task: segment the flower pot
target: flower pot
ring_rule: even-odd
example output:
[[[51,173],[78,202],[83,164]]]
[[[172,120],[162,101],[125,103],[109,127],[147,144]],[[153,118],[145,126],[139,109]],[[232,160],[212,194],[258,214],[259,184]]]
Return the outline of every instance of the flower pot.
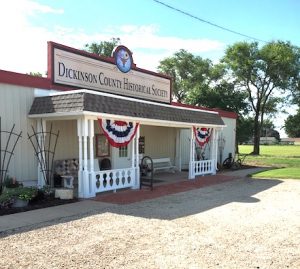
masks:
[[[28,206],[29,201],[20,199],[15,199],[12,205],[12,207],[18,208],[19,207],[24,207]]]

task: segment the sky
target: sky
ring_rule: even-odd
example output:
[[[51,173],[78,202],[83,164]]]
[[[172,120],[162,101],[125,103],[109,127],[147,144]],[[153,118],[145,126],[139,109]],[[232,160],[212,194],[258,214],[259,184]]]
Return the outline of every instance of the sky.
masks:
[[[192,53],[216,62],[223,56],[226,48],[238,41],[250,41],[260,40],[259,45],[264,45],[264,41],[279,40],[290,41],[293,45],[300,46],[299,28],[300,24],[300,1],[296,0],[175,0],[160,0],[166,4],[195,16],[196,18],[191,17],[169,8],[152,0],[130,0],[124,1],[86,0],[82,1],[66,0],[0,0],[0,69],[22,73],[37,72],[45,74],[47,67],[47,41],[52,41],[82,50],[85,44],[109,40],[113,37],[119,37],[122,44],[126,46],[132,51],[135,64],[139,67],[155,71],[160,61],[182,48]],[[229,32],[205,23],[201,19],[254,38],[249,38]],[[278,125],[282,122],[285,116],[281,116]]]

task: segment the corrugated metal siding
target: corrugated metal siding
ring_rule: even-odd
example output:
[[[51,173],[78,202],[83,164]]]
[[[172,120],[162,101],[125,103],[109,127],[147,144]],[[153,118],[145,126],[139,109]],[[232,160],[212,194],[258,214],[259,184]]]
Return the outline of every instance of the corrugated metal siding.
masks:
[[[51,124],[52,122],[52,129],[56,134],[59,129],[59,135],[57,143],[55,155],[54,159],[57,160],[74,158],[78,158],[79,154],[79,149],[77,131],[77,121],[75,120],[59,120],[50,122],[52,121],[47,122],[47,129],[49,130]]]
[[[157,158],[170,157],[173,164],[175,160],[176,142],[176,128],[161,127],[151,126],[142,125],[141,128],[140,135],[145,137],[145,152],[144,156],[149,156],[153,158]]]
[[[34,89],[30,88],[5,84],[0,84],[0,113],[2,124],[2,130],[10,130],[15,123],[15,131],[18,132],[22,131],[22,137],[19,141],[16,147],[14,156],[12,158],[9,168],[9,176],[15,176],[19,181],[33,180],[37,180],[37,163],[32,146],[27,137],[27,132],[32,133],[32,124],[35,128],[35,121],[27,118],[28,114],[34,98]],[[2,150],[3,148],[3,141],[2,143]]]
[[[227,127],[222,130],[222,133],[225,138],[225,145],[224,150],[222,154],[222,161],[227,158],[229,153],[233,153],[232,154],[233,157],[235,154],[235,145],[236,127],[236,121],[235,119],[227,118],[222,118]],[[218,161],[220,158],[220,151],[218,154]]]

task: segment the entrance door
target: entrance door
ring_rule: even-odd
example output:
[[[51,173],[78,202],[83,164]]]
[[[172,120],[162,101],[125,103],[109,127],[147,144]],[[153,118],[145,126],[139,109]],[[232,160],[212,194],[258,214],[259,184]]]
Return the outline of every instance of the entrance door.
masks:
[[[118,148],[113,147],[112,150],[112,157],[113,161],[112,165],[113,169],[128,168],[130,168],[132,165],[132,145],[133,141],[131,141],[128,145],[124,147]]]
[[[181,163],[182,169],[187,169],[189,168],[190,156],[190,132],[192,132],[188,129],[181,129],[180,132],[181,132],[180,136],[181,140],[180,142],[181,146]]]

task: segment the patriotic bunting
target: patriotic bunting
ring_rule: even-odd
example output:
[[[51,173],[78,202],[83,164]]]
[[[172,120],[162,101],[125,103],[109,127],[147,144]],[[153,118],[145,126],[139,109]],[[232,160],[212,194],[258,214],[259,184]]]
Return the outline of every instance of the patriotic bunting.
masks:
[[[193,127],[195,137],[198,144],[202,147],[207,143],[209,142],[212,130],[213,129],[207,128],[199,128]]]
[[[103,131],[110,144],[111,145],[118,148],[129,144],[135,135],[139,124],[137,122],[135,125],[131,122],[119,121],[106,120],[98,119],[99,124]]]

